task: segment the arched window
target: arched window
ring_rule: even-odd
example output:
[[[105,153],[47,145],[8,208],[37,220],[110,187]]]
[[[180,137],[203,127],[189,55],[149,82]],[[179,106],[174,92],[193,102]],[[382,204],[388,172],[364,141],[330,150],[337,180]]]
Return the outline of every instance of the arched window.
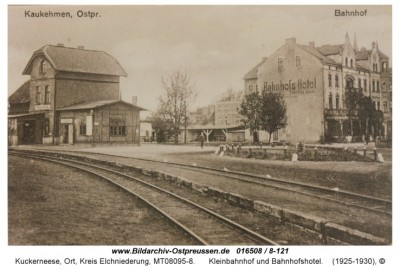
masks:
[[[348,58],[346,56],[345,61],[345,65],[347,68],[348,64]]]
[[[354,84],[353,83],[353,79],[349,77],[347,78],[346,79],[346,89],[353,89]]]
[[[387,70],[387,66],[386,62],[383,62],[382,65],[382,72],[388,71]]]
[[[40,74],[45,74],[46,72],[46,65],[45,60],[43,60],[40,62],[40,66],[39,71],[40,69]]]
[[[352,69],[353,67],[353,59],[350,59],[350,65]]]
[[[333,100],[332,93],[330,93],[329,96],[329,109],[332,109],[333,107]]]
[[[335,101],[336,109],[339,109],[339,98],[340,98],[338,93],[337,92],[335,99],[336,97]]]

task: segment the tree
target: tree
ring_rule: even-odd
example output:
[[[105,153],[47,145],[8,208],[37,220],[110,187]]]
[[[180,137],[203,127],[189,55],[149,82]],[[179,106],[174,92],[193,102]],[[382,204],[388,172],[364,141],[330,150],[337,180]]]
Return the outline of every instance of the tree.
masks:
[[[171,137],[172,133],[172,126],[170,122],[164,120],[164,118],[159,115],[157,111],[156,113],[155,113],[151,116],[150,121],[152,125],[153,130],[155,131],[156,137],[156,141],[159,143],[164,143]]]
[[[246,118],[243,121],[245,126],[249,128],[252,133],[256,132],[257,134],[261,127],[261,110],[262,104],[260,96],[258,92],[257,91],[249,94],[245,95],[244,99],[240,106],[239,113]]]
[[[371,98],[366,96],[362,92],[362,90],[358,91],[357,89],[347,89],[345,99],[348,112],[348,116],[350,123],[351,135],[353,135],[353,122],[358,121],[360,125],[366,129],[360,129],[360,131],[365,130],[365,135],[369,134],[370,127],[374,127],[374,134],[381,129],[381,127],[383,120],[383,113],[375,108],[375,106]]]
[[[287,126],[287,118],[286,114],[287,110],[285,102],[282,95],[278,93],[268,92],[263,92],[262,99],[263,105],[261,109],[262,122],[261,123],[261,128],[269,133],[269,144],[271,141],[271,136],[274,132]]]
[[[271,137],[274,132],[282,128],[286,127],[287,123],[287,119],[286,112],[287,111],[286,104],[281,94],[272,92],[264,92],[260,95],[257,91],[246,95],[240,109],[239,113],[245,117],[244,124],[253,131],[263,130],[269,133],[269,143],[271,143]]]
[[[190,78],[186,71],[177,70],[167,76],[162,78],[162,84],[165,91],[164,95],[159,97],[159,105],[157,113],[163,120],[170,124],[170,128],[171,134],[174,138],[174,142],[178,144],[178,137],[183,127],[185,131],[185,144],[186,142],[186,129],[188,125],[188,106],[193,102],[197,96],[193,86],[190,81]]]
[[[348,115],[347,113],[350,123],[350,134],[352,137],[354,133],[353,122],[354,120],[358,118],[357,116],[358,114],[358,110],[360,103],[361,99],[363,95],[361,91],[357,91],[357,89],[347,89],[345,93],[345,98],[346,106],[348,110]]]

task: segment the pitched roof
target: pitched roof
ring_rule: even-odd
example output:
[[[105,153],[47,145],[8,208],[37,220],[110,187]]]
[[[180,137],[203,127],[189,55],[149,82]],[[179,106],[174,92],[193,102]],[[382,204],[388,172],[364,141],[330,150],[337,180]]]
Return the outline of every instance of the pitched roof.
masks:
[[[378,49],[378,54],[380,58],[384,58],[386,59],[390,58],[387,56]]]
[[[86,50],[77,48],[71,48],[60,46],[47,45],[34,52],[23,72],[23,74],[28,75],[31,73],[32,65],[33,60],[39,55],[44,55],[55,70],[72,72],[96,74],[123,76],[127,76],[126,72],[123,69],[115,58],[103,51]]]
[[[338,64],[335,61],[327,57],[322,54],[315,48],[309,46],[297,44],[297,46],[298,46],[306,51],[311,54],[320,59],[323,63],[328,64]]]
[[[316,48],[321,54],[325,56],[329,55],[340,54],[341,51],[343,47],[343,44],[338,44],[340,45],[325,45]]]
[[[245,74],[243,79],[255,79],[259,76],[257,75],[258,69],[267,59],[268,58],[264,57],[261,62],[260,62],[249,71],[249,72]]]
[[[96,101],[86,102],[69,106],[67,106],[56,110],[62,111],[75,110],[84,110],[93,109],[116,103],[122,103],[126,105],[134,107],[140,111],[146,111],[146,109],[134,105],[121,100],[105,100],[101,101]]]
[[[367,50],[363,49],[365,50],[358,51],[355,53],[356,59],[357,60],[368,60],[368,56],[371,54],[372,50]]]
[[[27,81],[22,85],[10,96],[9,96],[8,100],[10,104],[14,104],[27,103],[30,101],[30,81]]]

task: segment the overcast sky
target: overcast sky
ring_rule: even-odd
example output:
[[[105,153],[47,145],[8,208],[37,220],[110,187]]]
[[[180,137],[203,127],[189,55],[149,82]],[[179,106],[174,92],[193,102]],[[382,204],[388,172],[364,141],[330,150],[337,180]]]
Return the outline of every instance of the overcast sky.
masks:
[[[199,94],[194,107],[206,105],[212,102],[227,89],[242,90],[244,86],[243,76],[264,57],[270,55],[282,45],[286,38],[295,37],[298,43],[306,44],[310,41],[315,41],[316,45],[344,43],[346,30],[353,41],[356,32],[359,47],[370,49],[372,41],[378,41],[380,50],[392,58],[392,27],[391,8],[387,6],[347,6],[342,9],[363,11],[367,8],[367,15],[363,17],[334,17],[334,10],[341,7],[327,6],[164,6],[90,6],[85,7],[67,6],[10,6],[8,14],[9,18],[8,31],[9,54],[8,65],[8,95],[12,93],[30,77],[22,75],[22,71],[35,50],[44,45],[62,43],[69,48],[84,45],[86,49],[102,50],[114,56],[128,73],[128,77],[121,77],[122,98],[127,101],[131,101],[131,96],[138,96],[138,104],[153,111],[157,105],[157,97],[162,94],[161,78],[179,68],[188,70]],[[26,10],[37,11],[70,11],[74,18],[57,19],[53,18],[28,18],[24,16]],[[100,12],[101,17],[92,19],[77,18],[77,10]]]

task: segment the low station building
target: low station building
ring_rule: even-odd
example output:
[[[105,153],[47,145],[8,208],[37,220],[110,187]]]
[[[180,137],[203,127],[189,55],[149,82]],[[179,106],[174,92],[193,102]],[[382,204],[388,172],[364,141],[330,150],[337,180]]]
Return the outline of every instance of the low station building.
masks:
[[[140,137],[140,123],[139,119],[140,111],[145,110],[134,103],[128,103],[120,100],[120,90],[119,81],[121,76],[128,76],[120,65],[111,55],[101,51],[86,50],[82,47],[74,48],[68,48],[60,44],[56,46],[47,45],[34,52],[23,71],[23,75],[29,75],[30,79],[14,92],[9,98],[8,133],[9,145],[30,144],[73,144],[77,142],[116,142],[139,143]]]

